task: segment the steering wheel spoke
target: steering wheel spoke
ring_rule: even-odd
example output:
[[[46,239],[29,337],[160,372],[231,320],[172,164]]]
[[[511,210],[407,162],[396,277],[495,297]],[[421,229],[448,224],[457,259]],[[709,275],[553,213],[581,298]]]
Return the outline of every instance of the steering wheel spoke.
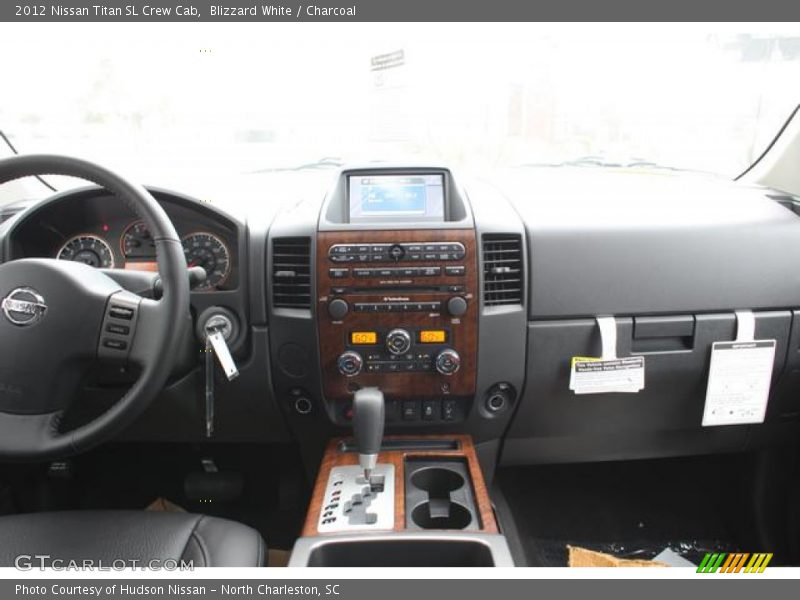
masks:
[[[154,359],[159,357],[158,344],[162,343],[158,331],[164,327],[163,316],[159,308],[159,302],[150,299],[140,298],[137,313],[135,332],[129,354],[129,361],[141,367],[147,367]]]
[[[158,273],[143,271],[118,268],[111,268],[107,269],[100,269],[103,273],[118,284],[124,289],[144,298],[157,298],[160,294],[161,283]]]
[[[122,290],[110,296],[106,305],[98,343],[97,356],[102,361],[116,363],[124,363],[128,361],[138,325],[142,298],[128,291]]]

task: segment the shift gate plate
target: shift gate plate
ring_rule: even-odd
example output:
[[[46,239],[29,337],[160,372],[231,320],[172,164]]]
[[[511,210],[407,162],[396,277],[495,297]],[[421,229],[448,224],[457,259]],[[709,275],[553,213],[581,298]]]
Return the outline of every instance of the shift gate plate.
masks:
[[[375,531],[394,529],[394,499],[395,467],[391,464],[379,464],[373,469],[369,484],[364,478],[364,470],[358,465],[333,467],[329,476],[317,527],[319,533],[349,532],[362,530]]]

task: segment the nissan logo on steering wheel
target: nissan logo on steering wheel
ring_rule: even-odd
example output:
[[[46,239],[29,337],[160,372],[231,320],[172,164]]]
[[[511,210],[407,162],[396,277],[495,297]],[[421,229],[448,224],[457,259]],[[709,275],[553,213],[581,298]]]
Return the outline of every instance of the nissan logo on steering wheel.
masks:
[[[8,320],[15,325],[20,326],[26,326],[34,324],[40,321],[43,317],[46,311],[47,307],[43,297],[34,289],[29,287],[21,287],[15,289],[2,300],[2,310]]]

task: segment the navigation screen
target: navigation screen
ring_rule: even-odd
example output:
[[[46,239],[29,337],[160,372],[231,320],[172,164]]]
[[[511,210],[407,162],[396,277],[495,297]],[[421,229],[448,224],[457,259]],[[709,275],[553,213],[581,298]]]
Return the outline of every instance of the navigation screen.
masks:
[[[350,222],[403,221],[444,221],[444,183],[442,174],[431,175],[405,175],[349,176],[349,212]]]

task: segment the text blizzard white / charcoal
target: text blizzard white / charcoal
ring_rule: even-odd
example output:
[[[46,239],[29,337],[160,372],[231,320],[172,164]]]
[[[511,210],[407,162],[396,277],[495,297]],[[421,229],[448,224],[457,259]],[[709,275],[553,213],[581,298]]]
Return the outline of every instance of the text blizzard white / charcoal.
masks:
[[[356,16],[356,6],[340,7],[331,7],[299,4],[297,8],[281,5],[265,4],[244,7],[231,7],[220,5],[209,5],[210,17],[243,17],[247,16],[282,17],[290,17],[307,16],[311,17],[330,16]]]

